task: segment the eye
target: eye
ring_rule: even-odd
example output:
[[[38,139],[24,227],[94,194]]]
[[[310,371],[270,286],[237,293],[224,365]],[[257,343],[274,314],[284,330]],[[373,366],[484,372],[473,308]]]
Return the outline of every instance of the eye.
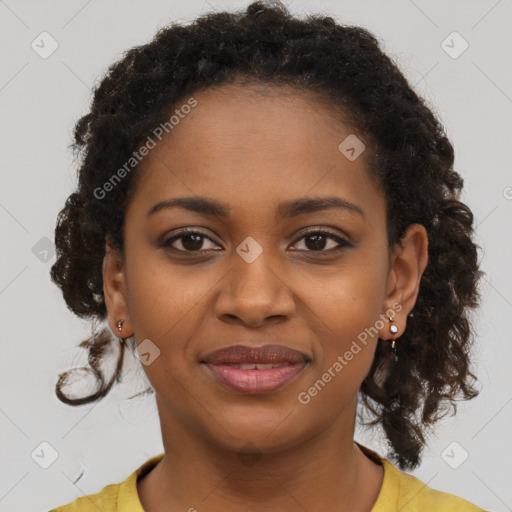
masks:
[[[198,253],[219,250],[217,245],[212,239],[202,232],[193,230],[185,230],[162,242],[161,247],[167,247],[178,252],[196,252]],[[306,249],[297,249],[302,252],[326,253],[330,254],[352,246],[351,244],[339,236],[326,231],[316,230],[308,231],[294,243],[296,244],[303,239]],[[334,246],[325,250],[329,240],[336,242]],[[210,242],[214,247],[205,247],[205,241]]]
[[[211,250],[211,248],[204,248],[204,240],[211,242],[215,247],[219,247],[211,239],[202,232],[191,230],[186,230],[168,239],[163,241],[161,245],[164,247],[169,247],[174,250],[180,252],[199,252]]]
[[[330,253],[339,251],[345,248],[353,246],[351,244],[339,236],[326,231],[316,230],[311,230],[304,234],[298,241],[305,240],[304,244],[308,248],[305,250],[300,249],[301,251],[306,252]],[[327,250],[324,250],[328,244],[329,239],[336,242],[337,244]]]

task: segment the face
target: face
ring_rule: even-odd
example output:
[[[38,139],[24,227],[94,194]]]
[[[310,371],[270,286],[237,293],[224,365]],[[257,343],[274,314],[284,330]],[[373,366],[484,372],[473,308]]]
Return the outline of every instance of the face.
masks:
[[[378,339],[391,339],[385,315],[391,311],[400,332],[405,328],[405,314],[413,307],[426,252],[424,231],[413,225],[407,242],[400,251],[388,252],[384,195],[369,178],[364,152],[355,160],[347,158],[338,147],[352,132],[312,97],[279,89],[240,88],[227,86],[194,94],[197,104],[150,152],[139,165],[137,185],[126,213],[124,258],[109,249],[104,264],[104,287],[111,329],[117,334],[116,321],[123,317],[123,336],[134,335],[137,344],[146,343],[148,365],[142,365],[155,391],[162,425],[176,433],[182,428],[212,442],[235,450],[249,442],[268,453],[291,447],[330,427],[351,436],[359,387],[370,369]],[[294,376],[272,391],[245,393],[224,384],[202,361],[215,350],[238,344],[247,346],[280,345],[302,352],[310,360]],[[337,197],[338,205],[325,208],[289,208],[297,200]],[[195,198],[188,208],[160,203],[179,198]],[[201,197],[221,206],[199,208]]]

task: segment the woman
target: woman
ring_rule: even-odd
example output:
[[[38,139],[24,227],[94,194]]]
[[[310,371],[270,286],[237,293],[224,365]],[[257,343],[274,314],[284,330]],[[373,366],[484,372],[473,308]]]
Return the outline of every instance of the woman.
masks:
[[[477,396],[469,356],[472,338],[469,310],[478,306],[478,247],[473,241],[473,214],[458,198],[464,181],[453,169],[454,153],[441,125],[367,30],[339,25],[330,17],[295,18],[279,3],[254,2],[242,13],[209,13],[188,26],[172,25],[161,30],[149,44],[132,49],[108,71],[96,90],[90,112],[77,122],[74,145],[82,154],[78,186],[59,215],[56,231],[57,260],[51,272],[70,309],[80,316],[109,324],[81,345],[90,349],[89,362],[101,388],[86,398],[68,398],[62,389],[69,374],[60,375],[56,393],[63,402],[76,405],[103,398],[120,375],[126,345],[138,356],[155,393],[165,452],[145,463],[124,480],[54,511],[264,510],[437,511],[482,511],[462,498],[430,488],[404,471],[419,465],[427,431],[440,418],[445,404]],[[386,458],[353,440],[359,401],[382,427],[391,448]],[[107,383],[99,365],[112,341],[111,332],[120,337],[120,355],[115,376]]]

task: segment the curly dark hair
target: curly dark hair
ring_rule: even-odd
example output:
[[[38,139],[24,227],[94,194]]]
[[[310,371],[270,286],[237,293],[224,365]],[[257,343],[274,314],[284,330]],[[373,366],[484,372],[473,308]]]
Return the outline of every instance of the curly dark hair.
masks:
[[[343,113],[345,121],[353,125],[372,149],[367,153],[369,173],[385,194],[388,244],[393,247],[412,223],[422,224],[427,231],[429,261],[422,277],[413,315],[409,315],[406,332],[400,337],[398,362],[393,360],[388,346],[378,342],[372,366],[358,394],[374,419],[369,425],[381,424],[391,448],[388,457],[403,469],[414,468],[420,463],[426,430],[447,413],[446,403],[454,407],[460,394],[465,401],[480,393],[472,385],[478,380],[470,370],[470,349],[475,334],[468,311],[480,302],[478,248],[473,239],[473,213],[459,198],[464,179],[453,169],[454,150],[442,126],[424,100],[416,94],[394,62],[384,54],[377,39],[363,27],[338,25],[332,17],[314,14],[298,20],[279,2],[255,1],[239,12],[210,12],[186,26],[173,24],[159,30],[151,42],[128,50],[122,59],[110,66],[95,90],[89,113],[80,118],[75,126],[73,148],[80,158],[78,185],[59,214],[55,231],[57,258],[51,269],[51,278],[61,289],[69,310],[98,324],[107,314],[103,293],[102,270],[106,237],[112,237],[114,247],[123,252],[124,212],[135,187],[136,168],[99,200],[94,193],[124,164],[155,127],[166,121],[173,108],[192,93],[212,86],[233,83],[283,85],[312,92]],[[79,345],[89,349],[89,363],[99,385],[96,392],[86,397],[70,398],[61,391],[71,374],[61,373],[55,390],[60,400],[73,406],[104,398],[115,381],[120,381],[125,344],[120,344],[118,363],[113,377],[107,382],[98,365],[108,345],[116,341],[107,327]]]

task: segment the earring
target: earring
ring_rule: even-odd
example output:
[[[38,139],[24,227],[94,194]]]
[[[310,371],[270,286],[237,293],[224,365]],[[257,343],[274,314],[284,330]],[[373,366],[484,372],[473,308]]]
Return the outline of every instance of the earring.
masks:
[[[397,325],[393,323],[393,318],[389,317],[388,318],[389,323],[390,321],[389,329],[391,334],[396,334],[398,333],[398,329]],[[391,342],[391,349],[394,357],[394,361],[397,361],[398,359],[396,352],[396,340],[394,337]]]
[[[117,325],[119,331],[121,332],[122,330],[122,326],[124,322],[124,320],[119,320],[116,325]],[[126,341],[127,340],[121,337],[120,336],[119,340],[121,344],[125,343]]]

